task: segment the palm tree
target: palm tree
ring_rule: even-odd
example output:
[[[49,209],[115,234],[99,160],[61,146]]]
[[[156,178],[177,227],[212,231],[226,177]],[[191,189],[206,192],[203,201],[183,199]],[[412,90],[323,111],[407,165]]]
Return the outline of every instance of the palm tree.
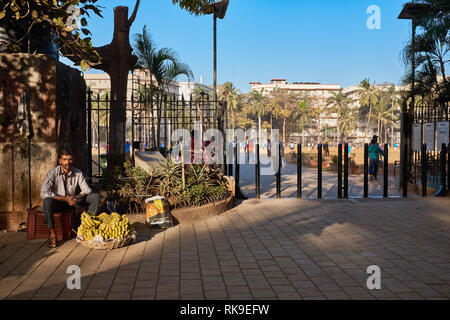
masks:
[[[256,115],[258,119],[258,141],[260,141],[261,133],[261,117],[267,113],[267,103],[268,103],[267,99],[268,98],[263,95],[264,89],[260,92],[260,91],[253,90],[250,94],[249,101],[251,108],[251,109]]]
[[[367,118],[367,122],[364,135],[364,142],[366,141],[367,135],[369,128],[371,117],[372,109],[372,105],[374,105],[378,100],[375,85],[371,85],[369,79],[365,79],[360,82],[359,89],[359,102],[361,106],[367,106],[368,104],[369,110]]]
[[[324,118],[328,116],[329,109],[325,108],[326,103],[326,99],[323,97],[316,94],[313,94],[308,96],[309,106],[310,106],[309,110],[311,118],[316,121],[317,126],[316,127],[317,139],[317,143],[320,144],[322,140],[321,131],[322,133],[322,123]]]
[[[232,119],[232,128],[234,131],[235,121],[234,113],[237,107],[237,101],[240,91],[234,87],[233,83],[228,81],[223,84],[219,93],[219,99],[223,99],[226,101],[228,109],[231,111]]]
[[[425,0],[430,5],[428,13],[418,19],[418,24],[423,32],[415,36],[414,46],[416,69],[415,77],[418,84],[411,96],[416,94],[425,95],[431,94],[437,102],[443,106],[450,99],[450,84],[447,78],[445,69],[446,65],[449,61],[450,43],[450,37],[448,33],[450,26],[450,19],[448,14],[450,7],[448,1],[438,0]],[[412,59],[412,40],[403,48],[403,58],[406,65],[409,65]],[[411,83],[412,81],[410,70],[403,83]],[[438,77],[442,77],[442,84],[440,81]]]
[[[193,77],[193,73],[188,65],[180,62],[177,54],[172,48],[165,48],[157,49],[148,31],[146,25],[144,25],[142,33],[135,34],[134,47],[138,60],[135,69],[141,69],[150,74],[150,78],[155,80],[160,92],[163,93],[167,93],[169,85],[179,77],[179,76],[184,75],[188,78],[188,81],[192,81]],[[153,81],[151,81],[151,86],[153,86]]]
[[[309,105],[309,101],[307,96],[299,97],[299,99],[302,99],[296,103],[296,106],[292,119],[301,133],[301,137],[302,139],[301,143],[303,144],[304,133],[303,131],[305,128],[306,124],[311,122],[313,118],[313,113]]]
[[[331,96],[329,97],[327,101],[327,106],[331,107],[330,111],[337,114],[337,136],[339,140],[341,139],[340,122],[340,120],[341,116],[348,107],[350,103],[351,102],[349,97],[344,94],[341,89],[339,92],[333,92]]]
[[[339,126],[338,124],[339,131],[344,137],[345,141],[348,141],[348,137],[350,133],[354,130],[356,125],[357,119],[356,115],[353,109],[350,108],[349,105],[345,105],[341,110],[340,117]]]
[[[173,49],[167,48],[157,49],[150,35],[147,30],[147,26],[144,24],[142,34],[135,34],[134,47],[138,60],[134,68],[136,69],[140,69],[149,74],[151,80],[149,89],[151,95],[155,90],[157,94],[163,95],[167,94],[169,85],[180,76],[184,75],[188,77],[188,81],[192,81],[193,77],[193,73],[187,64],[181,63],[178,58],[177,54]],[[161,121],[161,117],[157,115],[157,133],[160,133]],[[161,114],[161,105],[155,112]],[[154,79],[156,82],[156,89],[153,83]],[[154,129],[152,125],[152,132]]]
[[[200,101],[204,98],[201,97],[205,94],[204,88],[203,86],[195,85],[194,90],[193,88],[192,99],[194,101]],[[189,98],[188,96],[187,98]]]
[[[395,86],[393,83],[389,89],[388,88],[388,93],[390,96],[392,109],[392,113],[391,115],[392,119],[398,119],[398,114],[401,101],[402,100],[400,92],[397,91]],[[396,123],[392,123],[391,126],[391,146],[393,143],[393,135],[394,125],[396,125]]]
[[[294,93],[283,90],[276,88],[272,93],[272,97],[270,101],[269,105],[275,118],[277,119],[281,118],[283,124],[283,128],[282,141],[286,144],[286,121],[290,116],[293,111],[295,106],[295,102],[297,101],[297,97]]]

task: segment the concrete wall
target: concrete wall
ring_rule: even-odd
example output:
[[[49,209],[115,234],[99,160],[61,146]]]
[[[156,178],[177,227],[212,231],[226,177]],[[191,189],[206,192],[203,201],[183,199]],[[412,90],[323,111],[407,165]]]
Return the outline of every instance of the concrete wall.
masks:
[[[42,204],[40,196],[40,188],[47,171],[57,165],[57,152],[62,147],[69,147],[74,153],[75,166],[83,170],[87,167],[84,147],[87,151],[86,142],[85,84],[80,72],[44,55],[14,54],[0,54],[0,177],[2,177],[2,186],[0,190],[0,229],[17,230],[19,224],[26,221],[28,207]],[[21,120],[27,120],[18,113],[21,104],[27,106],[28,99],[31,118],[31,125],[29,130],[24,130],[21,126]],[[31,132],[30,151],[28,147],[28,136]],[[31,204],[30,201],[29,178],[31,178]]]

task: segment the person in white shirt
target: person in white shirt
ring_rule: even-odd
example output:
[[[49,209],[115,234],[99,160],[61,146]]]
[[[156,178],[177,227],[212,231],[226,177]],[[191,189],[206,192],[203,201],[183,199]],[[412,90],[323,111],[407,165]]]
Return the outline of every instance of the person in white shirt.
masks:
[[[45,219],[49,229],[49,239],[48,246],[52,248],[56,247],[56,236],[54,222],[54,213],[75,208],[79,208],[88,205],[88,211],[96,214],[99,206],[99,195],[92,192],[85,179],[82,172],[72,166],[73,162],[72,152],[66,150],[61,150],[58,161],[59,165],[55,168],[49,170],[41,187],[41,191],[40,195],[43,200],[43,204]]]

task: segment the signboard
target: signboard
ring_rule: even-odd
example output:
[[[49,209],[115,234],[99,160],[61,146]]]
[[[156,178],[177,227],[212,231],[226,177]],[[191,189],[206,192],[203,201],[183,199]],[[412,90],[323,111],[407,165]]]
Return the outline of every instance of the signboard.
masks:
[[[421,150],[422,136],[422,125],[420,124],[413,124],[412,133],[412,150],[415,151],[419,151]]]
[[[434,123],[424,123],[423,128],[423,143],[426,144],[426,150],[429,151],[434,151],[434,144],[435,140],[434,131]]]
[[[437,122],[437,149],[440,153],[442,146],[443,143],[447,145],[449,144],[449,123],[448,121],[446,122]]]

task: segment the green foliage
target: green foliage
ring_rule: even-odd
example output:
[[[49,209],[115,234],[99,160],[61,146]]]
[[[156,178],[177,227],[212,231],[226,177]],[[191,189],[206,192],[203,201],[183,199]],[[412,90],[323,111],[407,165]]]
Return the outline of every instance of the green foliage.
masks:
[[[177,4],[183,9],[187,11],[192,14],[195,14],[196,16],[204,14],[212,13],[212,8],[208,6],[215,1],[211,0],[172,0],[173,4]]]
[[[157,180],[156,184],[156,188],[151,191],[156,194],[153,195],[158,195],[166,197],[170,203],[172,199],[176,199],[180,197],[182,193],[182,169],[181,164],[177,164],[169,158],[165,162],[161,163],[154,171],[154,176]]]
[[[338,156],[337,155],[333,155],[331,159],[332,163],[337,164],[338,162]]]
[[[135,211],[141,211],[145,210],[145,199],[157,195],[164,196],[173,207],[178,207],[199,206],[211,202],[223,199],[229,194],[227,182],[218,171],[205,165],[187,165],[185,168],[185,176],[186,186],[183,190],[182,181],[182,169],[181,164],[174,163],[169,157],[157,167],[149,172],[137,167],[133,167],[129,161],[125,162],[123,168],[115,173],[109,189],[111,197],[119,201],[127,201],[129,209],[134,208]]]
[[[405,85],[412,84],[412,69],[411,62],[414,51],[415,65],[415,82],[414,91],[410,90],[409,97],[418,95],[422,97],[426,97],[427,103],[443,106],[450,100],[450,83],[447,79],[448,75],[445,70],[449,61],[450,47],[450,38],[449,34],[450,24],[450,2],[447,0],[424,0],[423,2],[429,5],[429,9],[415,19],[418,27],[414,43],[414,49],[413,51],[412,40],[407,43],[402,52],[404,63],[408,67],[403,82]]]
[[[39,43],[47,41],[54,41],[54,45],[58,50],[59,53],[69,57],[75,57],[81,67],[85,69],[91,65],[99,62],[100,58],[97,52],[93,49],[89,29],[86,28],[87,24],[86,16],[89,17],[91,12],[101,17],[101,7],[95,4],[99,0],[68,0],[64,1],[48,0],[3,0],[0,6],[0,25],[5,26],[5,28],[14,32],[14,37],[7,43],[3,43],[9,52],[27,52],[28,38],[29,36],[31,46],[39,47]],[[77,6],[80,10],[80,18],[81,30],[73,30],[67,25],[68,19],[72,16],[72,12],[68,12],[69,6]],[[87,37],[82,38],[82,34]]]
[[[167,92],[169,84],[177,79],[180,75],[185,75],[191,82],[194,77],[193,73],[188,65],[179,61],[177,53],[172,48],[165,48],[157,49],[155,44],[152,39],[145,24],[141,33],[135,34],[133,44],[138,60],[134,68],[143,70],[151,75],[156,81],[159,89],[164,92]],[[154,85],[151,83],[152,89]]]
[[[222,186],[217,186],[211,185],[205,182],[205,183],[198,184],[192,185],[188,188],[185,191],[182,195],[178,200],[178,204],[185,204],[191,206],[200,206],[204,204],[222,199],[227,194],[227,190]]]
[[[353,167],[354,166],[356,166],[356,163],[353,157],[352,156],[349,160],[349,165]]]

